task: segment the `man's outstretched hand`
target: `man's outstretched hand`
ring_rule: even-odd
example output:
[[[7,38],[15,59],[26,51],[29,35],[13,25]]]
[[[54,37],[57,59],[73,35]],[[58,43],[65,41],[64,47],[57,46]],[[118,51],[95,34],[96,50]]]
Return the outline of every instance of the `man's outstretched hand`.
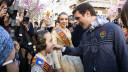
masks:
[[[55,50],[62,50],[63,48],[64,47],[56,44],[53,46],[54,51]]]

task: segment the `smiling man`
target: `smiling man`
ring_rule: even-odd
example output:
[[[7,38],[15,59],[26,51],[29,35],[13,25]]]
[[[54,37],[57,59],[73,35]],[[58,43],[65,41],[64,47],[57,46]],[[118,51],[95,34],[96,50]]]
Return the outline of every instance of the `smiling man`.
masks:
[[[96,14],[92,6],[88,3],[83,3],[79,5],[74,9],[73,14],[77,22],[81,23],[81,27],[82,25],[83,29],[87,29],[87,30],[83,35],[82,39],[79,46],[76,48],[72,48],[67,46],[63,47],[58,45],[55,45],[56,50],[57,49],[61,49],[64,55],[65,54],[70,55],[79,56],[83,55],[83,58],[84,72],[128,72],[128,53],[126,45],[124,32],[122,30],[118,25],[108,22],[106,18],[103,16],[96,16]]]

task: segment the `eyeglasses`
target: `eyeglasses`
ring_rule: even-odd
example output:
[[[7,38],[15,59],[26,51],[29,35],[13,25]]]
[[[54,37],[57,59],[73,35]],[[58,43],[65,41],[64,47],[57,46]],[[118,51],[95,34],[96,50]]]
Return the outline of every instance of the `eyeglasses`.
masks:
[[[16,52],[15,57],[13,60],[10,60],[2,64],[4,65],[1,66],[5,66],[16,61],[17,61],[17,63],[18,67],[20,63],[19,60],[19,56]]]

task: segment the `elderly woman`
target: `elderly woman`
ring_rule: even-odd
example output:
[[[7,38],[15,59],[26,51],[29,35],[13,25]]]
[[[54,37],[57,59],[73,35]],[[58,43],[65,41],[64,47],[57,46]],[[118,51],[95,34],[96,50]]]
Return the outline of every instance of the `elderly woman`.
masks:
[[[62,54],[61,50],[54,50],[54,52],[52,54],[55,64],[56,69],[60,72],[62,71],[65,72],[84,72],[83,69],[83,68],[80,58],[76,56],[70,56],[66,55],[62,56]],[[66,27],[68,23],[68,15],[67,14],[63,12],[63,13],[60,14],[58,18],[59,23],[59,27],[54,28],[54,30],[52,32],[53,38],[53,42],[59,45],[65,46],[63,45],[73,47],[71,40],[71,33],[70,32]]]

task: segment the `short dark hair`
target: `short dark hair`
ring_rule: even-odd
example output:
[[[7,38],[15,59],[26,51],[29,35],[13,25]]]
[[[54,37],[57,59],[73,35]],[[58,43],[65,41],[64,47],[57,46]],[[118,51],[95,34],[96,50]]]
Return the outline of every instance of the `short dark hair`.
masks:
[[[41,30],[42,23],[46,22],[45,21],[45,19],[42,19],[40,22],[40,28]]]
[[[67,15],[68,17],[68,14],[64,12],[61,12],[58,17],[57,20],[59,23],[60,21],[60,16],[63,15]]]
[[[67,27],[68,29],[72,27],[73,29],[73,25],[69,22]]]
[[[44,35],[49,32],[46,30],[41,30],[37,32],[34,36],[33,41],[34,39],[34,43],[36,46],[36,51],[37,53],[45,49],[47,45],[46,44],[46,37],[45,39]]]
[[[20,17],[23,12],[20,12],[19,15]]]
[[[28,25],[29,21],[29,17],[23,17],[23,22],[26,22]]]
[[[38,22],[36,21],[33,23],[36,25],[38,25]]]
[[[121,15],[121,19],[124,25],[124,26],[128,28],[128,0],[127,0],[122,10]]]
[[[87,2],[83,3],[82,3],[75,7],[75,8],[72,13],[74,14],[72,15],[74,15],[76,11],[80,11],[78,12],[83,15],[83,17],[86,11],[90,11],[91,15],[92,16],[96,16],[96,13],[92,5]]]
[[[4,1],[8,6],[8,0],[3,0],[1,1],[0,2],[0,7]]]

